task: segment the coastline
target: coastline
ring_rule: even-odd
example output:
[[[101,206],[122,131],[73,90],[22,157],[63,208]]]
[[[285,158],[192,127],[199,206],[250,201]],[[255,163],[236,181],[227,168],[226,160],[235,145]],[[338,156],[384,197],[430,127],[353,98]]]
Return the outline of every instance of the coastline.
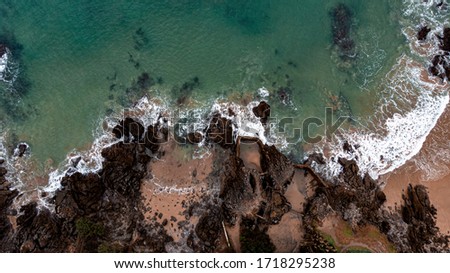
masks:
[[[385,206],[393,208],[401,204],[402,199],[402,195],[409,184],[416,185],[422,184],[428,188],[431,201],[437,210],[436,220],[438,226],[443,234],[450,234],[450,199],[447,197],[450,196],[450,164],[446,159],[450,151],[450,133],[447,129],[450,125],[450,105],[447,105],[446,109],[439,119],[436,125],[427,137],[419,153],[412,158],[405,164],[391,173],[382,176],[380,180],[385,182],[384,192],[386,193],[387,200]]]

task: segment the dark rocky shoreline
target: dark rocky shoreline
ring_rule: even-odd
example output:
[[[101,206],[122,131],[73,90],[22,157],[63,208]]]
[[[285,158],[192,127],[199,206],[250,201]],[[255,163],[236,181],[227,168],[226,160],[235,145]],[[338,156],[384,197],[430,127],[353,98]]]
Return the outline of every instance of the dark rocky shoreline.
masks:
[[[329,213],[336,213],[355,230],[366,225],[372,225],[385,234],[398,252],[437,252],[448,251],[448,237],[439,233],[435,218],[436,210],[432,205],[423,186],[409,187],[403,198],[404,202],[398,211],[387,211],[382,205],[386,198],[378,184],[367,175],[361,178],[356,162],[339,159],[344,171],[333,181],[326,181],[312,170],[311,163],[321,164],[320,155],[311,156],[304,164],[294,164],[273,146],[264,145],[257,139],[241,137],[234,143],[229,121],[217,115],[213,115],[204,136],[217,152],[219,156],[210,179],[211,183],[220,185],[220,194],[204,197],[199,203],[186,204],[186,220],[179,222],[179,226],[186,225],[193,215],[200,219],[187,238],[187,250],[197,252],[232,252],[237,250],[236,246],[224,240],[226,229],[238,226],[240,237],[240,251],[259,252],[278,251],[267,232],[270,228],[279,224],[283,217],[292,210],[293,206],[286,197],[287,188],[293,181],[296,169],[313,178],[307,187],[313,192],[303,205],[302,219],[304,232],[303,241],[296,251],[311,252],[333,252],[337,249],[324,238],[317,228]],[[66,175],[61,182],[62,186],[49,201],[55,207],[54,211],[39,206],[34,202],[22,206],[17,217],[9,209],[18,192],[11,190],[5,177],[6,169],[0,165],[0,252],[167,252],[167,245],[175,240],[166,233],[167,222],[145,221],[140,188],[144,178],[152,175],[147,167],[156,158],[163,156],[158,140],[169,138],[167,130],[160,123],[146,128],[136,120],[128,117],[114,129],[114,136],[123,137],[122,141],[102,150],[104,160],[102,169],[96,173],[82,174],[77,172]],[[246,167],[240,156],[241,145],[247,143],[258,144],[261,171]],[[10,217],[16,217],[15,228]],[[256,108],[254,114],[261,115]]]

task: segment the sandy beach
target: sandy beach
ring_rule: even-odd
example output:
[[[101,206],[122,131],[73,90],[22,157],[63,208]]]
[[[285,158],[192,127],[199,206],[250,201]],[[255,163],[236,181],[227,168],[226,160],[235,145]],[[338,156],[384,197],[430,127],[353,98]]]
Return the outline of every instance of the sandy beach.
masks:
[[[428,136],[420,152],[411,159],[403,166],[389,174],[383,176],[379,179],[387,183],[384,189],[387,199],[385,206],[393,208],[402,204],[402,195],[410,182],[412,185],[421,184],[427,187],[429,192],[430,200],[437,210],[437,225],[442,233],[446,234],[450,234],[450,199],[447,197],[450,196],[450,188],[448,184],[450,181],[450,163],[447,159],[450,152],[450,133],[447,128],[450,124],[450,108],[449,105],[439,119],[437,124]]]

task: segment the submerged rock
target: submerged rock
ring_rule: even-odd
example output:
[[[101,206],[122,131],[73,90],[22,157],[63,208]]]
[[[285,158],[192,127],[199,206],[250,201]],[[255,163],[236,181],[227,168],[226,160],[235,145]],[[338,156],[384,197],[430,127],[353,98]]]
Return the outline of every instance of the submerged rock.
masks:
[[[349,7],[344,4],[340,3],[335,7],[333,8],[330,14],[332,19],[332,27],[333,43],[338,47],[340,52],[342,56],[353,57],[355,54],[355,45],[353,40],[350,35],[351,31],[352,19],[352,13]]]

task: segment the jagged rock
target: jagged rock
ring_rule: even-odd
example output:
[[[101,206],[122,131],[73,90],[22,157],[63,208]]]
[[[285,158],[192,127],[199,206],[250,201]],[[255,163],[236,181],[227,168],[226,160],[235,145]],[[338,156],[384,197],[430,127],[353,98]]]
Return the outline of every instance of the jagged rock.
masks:
[[[421,27],[417,34],[417,39],[422,41],[426,39],[428,34],[431,30],[431,29],[427,27],[429,26],[425,26]]]
[[[249,218],[243,218],[240,227],[240,235],[241,251],[245,253],[271,253],[275,251],[275,247],[267,234],[267,227],[258,223],[258,220]]]
[[[82,174],[77,172],[70,176],[66,176],[62,179],[61,183],[64,187],[67,186],[71,195],[73,199],[77,205],[77,207],[87,213],[94,212],[98,210],[105,187],[101,180],[100,176],[95,173]]]
[[[284,195],[284,190],[292,179],[294,173],[294,169],[290,161],[273,146],[263,145],[259,141],[261,158],[261,167],[264,174],[255,177],[250,170],[245,168],[243,161],[238,157],[232,154],[227,159],[221,174],[221,192],[220,197],[223,201],[222,205],[222,209],[225,221],[231,225],[235,223],[236,218],[241,214],[249,214],[258,215],[266,220],[266,224],[277,224],[285,213],[289,211],[291,207]],[[262,200],[260,206],[256,200]]]
[[[315,153],[310,154],[307,159],[304,163],[304,164],[311,165],[313,161],[321,165],[325,164],[326,163],[325,159],[321,153],[313,152]]]
[[[407,189],[407,193],[402,196],[404,203],[402,206],[402,218],[408,225],[407,236],[411,252],[432,252],[439,251],[443,249],[448,249],[449,240],[448,236],[439,235],[439,230],[436,226],[436,209],[430,202],[426,188],[422,185],[413,186],[410,184]]]
[[[347,142],[349,141],[345,141],[343,145],[343,150],[348,153],[353,153],[354,151],[353,147],[352,145]]]
[[[113,128],[112,132],[116,138],[121,139],[124,134],[124,130],[122,125],[119,124],[117,125]]]
[[[145,147],[152,151],[154,153],[158,151],[159,149],[160,144],[164,143],[168,141],[168,132],[167,128],[161,128],[159,124],[155,124],[157,125],[152,125],[148,126],[147,131],[145,134],[144,139],[144,143]]]
[[[199,221],[195,228],[195,231],[200,240],[204,243],[208,242],[206,247],[205,245],[204,251],[210,252],[213,251],[220,241],[220,240],[223,235],[222,221],[223,221],[221,210],[219,206],[212,206],[210,210],[200,217]]]
[[[0,167],[0,176],[4,176],[7,172],[7,169],[3,167]]]
[[[225,164],[223,164],[222,172],[220,176],[221,192],[219,196],[223,201],[222,208],[224,219],[229,223],[233,225],[236,222],[237,212],[245,201],[253,198],[253,191],[250,183],[247,183],[247,175],[244,171],[244,164],[242,160],[230,154]]]
[[[265,102],[266,101],[261,101],[258,106],[254,107],[252,110],[255,116],[259,117],[262,124],[266,124],[267,121],[270,116],[270,105]]]
[[[442,43],[441,49],[448,52],[450,51],[450,27],[446,27],[443,32]]]
[[[143,125],[139,122],[130,117],[126,117],[121,123],[123,127],[124,136],[127,137],[132,137],[134,141],[139,141],[142,137],[145,131],[145,129]]]
[[[233,135],[232,121],[220,116],[220,114],[215,114],[212,118],[206,131],[206,138],[211,142],[218,144],[224,148],[229,148],[234,144]]]
[[[194,144],[198,144],[202,142],[203,140],[203,134],[199,132],[190,132],[192,133],[188,133],[187,138],[188,143]]]
[[[8,208],[11,204],[13,200],[18,194],[17,190],[11,191],[5,177],[3,176],[7,173],[6,168],[0,167],[0,252],[2,249],[1,245],[4,244],[6,245],[6,241],[11,230],[11,224],[7,217]]]
[[[126,144],[122,142],[118,143],[106,148],[102,151],[102,155],[105,159],[103,165],[103,169],[100,174],[103,182],[108,187],[127,197],[135,197],[139,194],[140,180],[145,176],[146,164],[152,159],[145,153],[140,153],[138,148],[144,145],[132,143]]]
[[[18,157],[22,157],[25,154],[29,147],[26,143],[19,143],[17,146],[17,147],[14,152],[14,155]]]

